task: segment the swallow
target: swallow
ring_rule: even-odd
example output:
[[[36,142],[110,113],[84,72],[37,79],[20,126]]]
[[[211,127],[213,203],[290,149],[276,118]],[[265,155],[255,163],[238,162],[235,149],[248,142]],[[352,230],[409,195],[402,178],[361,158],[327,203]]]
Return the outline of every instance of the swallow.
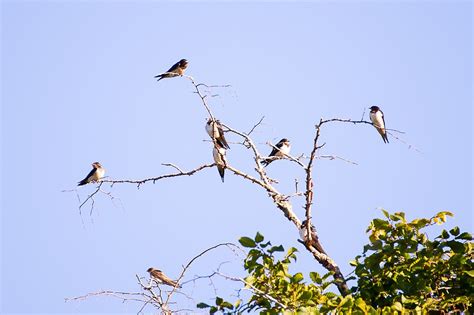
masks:
[[[326,253],[319,242],[318,236],[317,236],[315,227],[311,224],[310,231],[311,229],[311,244],[317,251],[326,255],[328,255]],[[307,240],[307,220],[304,220],[299,230],[300,236],[304,244]]]
[[[289,140],[285,138],[283,138],[275,145],[268,158],[263,159],[260,163],[264,166],[266,166],[269,164],[274,160],[269,158],[273,157],[283,157],[287,154],[289,154],[291,146]]]
[[[80,186],[93,182],[97,182],[104,176],[105,172],[105,170],[99,162],[95,162],[91,164],[93,168],[85,178],[79,182],[78,181],[78,186]]]
[[[386,130],[385,127],[384,115],[383,113],[378,106],[374,106],[370,107],[370,119],[372,123],[382,137],[384,143],[389,143]]]
[[[226,149],[222,147],[217,143],[214,145],[213,152],[213,157],[220,175],[222,181],[224,184],[224,180],[225,168],[227,163],[226,158]]]
[[[180,61],[176,63],[166,72],[155,76],[155,78],[158,78],[158,82],[159,81],[164,78],[169,78],[177,76],[182,76],[184,73],[188,65],[188,61],[185,59],[181,59]]]
[[[230,148],[224,136],[224,133],[223,128],[219,120],[215,120],[213,121],[210,117],[207,121],[207,122],[205,127],[208,134],[211,138],[216,140],[217,144],[221,147],[225,149],[230,149]]]
[[[147,272],[149,272],[151,278],[160,284],[165,284],[174,287],[181,288],[181,286],[175,281],[169,278],[160,270],[159,270],[151,267],[147,269]]]

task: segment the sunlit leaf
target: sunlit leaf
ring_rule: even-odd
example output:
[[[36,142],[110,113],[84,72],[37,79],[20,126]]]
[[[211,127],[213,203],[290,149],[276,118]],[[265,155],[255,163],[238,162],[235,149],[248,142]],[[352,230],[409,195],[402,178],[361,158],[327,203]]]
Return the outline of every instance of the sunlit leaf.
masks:
[[[249,248],[257,247],[256,246],[255,241],[248,237],[242,237],[239,239],[239,243],[243,246]]]

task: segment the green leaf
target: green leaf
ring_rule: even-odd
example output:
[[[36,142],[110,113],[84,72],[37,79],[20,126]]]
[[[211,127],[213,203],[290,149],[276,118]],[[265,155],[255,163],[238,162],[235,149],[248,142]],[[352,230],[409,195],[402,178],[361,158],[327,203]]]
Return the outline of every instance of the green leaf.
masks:
[[[302,300],[306,300],[306,301],[311,299],[313,295],[311,291],[304,291],[300,296],[299,298]]]
[[[255,240],[256,243],[260,243],[264,240],[264,236],[258,232],[257,233],[254,240]]]
[[[235,307],[229,302],[225,301],[220,305],[222,308],[232,309]]]
[[[252,248],[256,247],[255,241],[248,237],[242,237],[239,239],[239,243],[243,246],[248,248]]]
[[[458,237],[457,235],[456,239],[468,240],[472,240],[473,239],[471,234],[467,232],[465,232],[461,233]]]
[[[198,308],[202,309],[211,307],[211,306],[205,303],[202,302],[197,304],[197,308]]]
[[[361,298],[357,298],[355,301],[354,306],[355,304],[356,308],[360,309],[362,311],[366,312],[367,308],[367,305],[365,301]]]
[[[291,278],[291,282],[293,283],[297,283],[303,280],[304,279],[304,275],[303,277],[302,273],[297,273]]]
[[[352,266],[357,266],[358,264],[359,263],[355,260],[352,260],[348,263]]]
[[[381,209],[381,210],[386,218],[388,219],[390,214],[389,213],[389,212],[383,209]]]
[[[403,311],[403,307],[401,303],[400,302],[396,302],[392,305],[391,309],[392,307],[392,311],[393,310],[401,312]]]
[[[464,271],[464,273],[465,273],[471,277],[474,277],[474,270],[470,270],[468,271]]]
[[[447,239],[449,238],[449,233],[445,230],[443,228],[443,230],[440,236],[442,237],[440,238]]]
[[[281,245],[277,246],[275,246],[271,247],[268,251],[269,253],[278,252],[284,252],[284,247]]]
[[[455,236],[459,235],[460,231],[459,227],[455,226],[457,227],[455,227],[449,231],[451,235]]]
[[[463,253],[465,249],[464,244],[460,242],[454,241],[450,241],[446,242],[446,245],[450,247],[455,253]]]
[[[322,283],[322,279],[318,273],[316,272],[310,272],[309,275],[310,275],[310,279],[315,283],[320,284]]]
[[[224,300],[220,297],[216,297],[215,304],[219,306],[223,303]]]

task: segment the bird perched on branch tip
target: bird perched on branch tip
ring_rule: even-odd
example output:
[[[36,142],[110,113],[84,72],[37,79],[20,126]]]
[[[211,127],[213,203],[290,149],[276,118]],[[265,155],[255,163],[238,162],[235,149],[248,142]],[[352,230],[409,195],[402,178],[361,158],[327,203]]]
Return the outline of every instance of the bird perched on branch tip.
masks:
[[[164,78],[169,78],[183,75],[188,65],[188,61],[186,59],[182,59],[176,63],[166,72],[155,76],[155,78],[158,78],[158,82],[159,81]]]

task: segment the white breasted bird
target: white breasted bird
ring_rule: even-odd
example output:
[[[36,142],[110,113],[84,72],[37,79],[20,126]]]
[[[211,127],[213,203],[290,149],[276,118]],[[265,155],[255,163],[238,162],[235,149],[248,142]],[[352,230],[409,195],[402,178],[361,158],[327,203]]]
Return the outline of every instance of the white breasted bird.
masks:
[[[211,138],[211,139],[215,139],[218,144],[223,148],[226,149],[230,149],[230,148],[224,136],[224,133],[223,128],[219,120],[215,120],[213,121],[210,117],[207,121],[207,122],[205,127],[208,134]]]
[[[371,119],[373,125],[377,130],[382,137],[384,143],[389,143],[386,130],[384,118],[384,114],[383,113],[378,106],[374,106],[370,107],[370,121]]]
[[[311,234],[311,245],[319,252],[324,254],[327,255],[326,253],[319,242],[316,231],[315,227],[311,224],[310,228]],[[307,231],[308,233],[307,226],[307,220],[304,220],[299,231],[300,235],[301,240],[302,238],[303,243],[306,243],[307,239]]]
[[[214,145],[213,152],[213,157],[215,162],[222,181],[224,184],[224,180],[225,168],[227,163],[226,158],[226,149],[222,147],[217,143]]]
[[[97,182],[102,178],[104,177],[105,171],[105,170],[99,162],[95,162],[91,164],[93,168],[85,178],[79,182],[78,181],[78,186],[80,186],[93,182]]]
[[[275,145],[269,156],[269,158],[265,158],[261,161],[262,166],[266,166],[269,164],[273,161],[273,159],[269,159],[272,157],[283,157],[287,154],[289,154],[291,147],[290,141],[288,139],[284,138],[283,138]]]

